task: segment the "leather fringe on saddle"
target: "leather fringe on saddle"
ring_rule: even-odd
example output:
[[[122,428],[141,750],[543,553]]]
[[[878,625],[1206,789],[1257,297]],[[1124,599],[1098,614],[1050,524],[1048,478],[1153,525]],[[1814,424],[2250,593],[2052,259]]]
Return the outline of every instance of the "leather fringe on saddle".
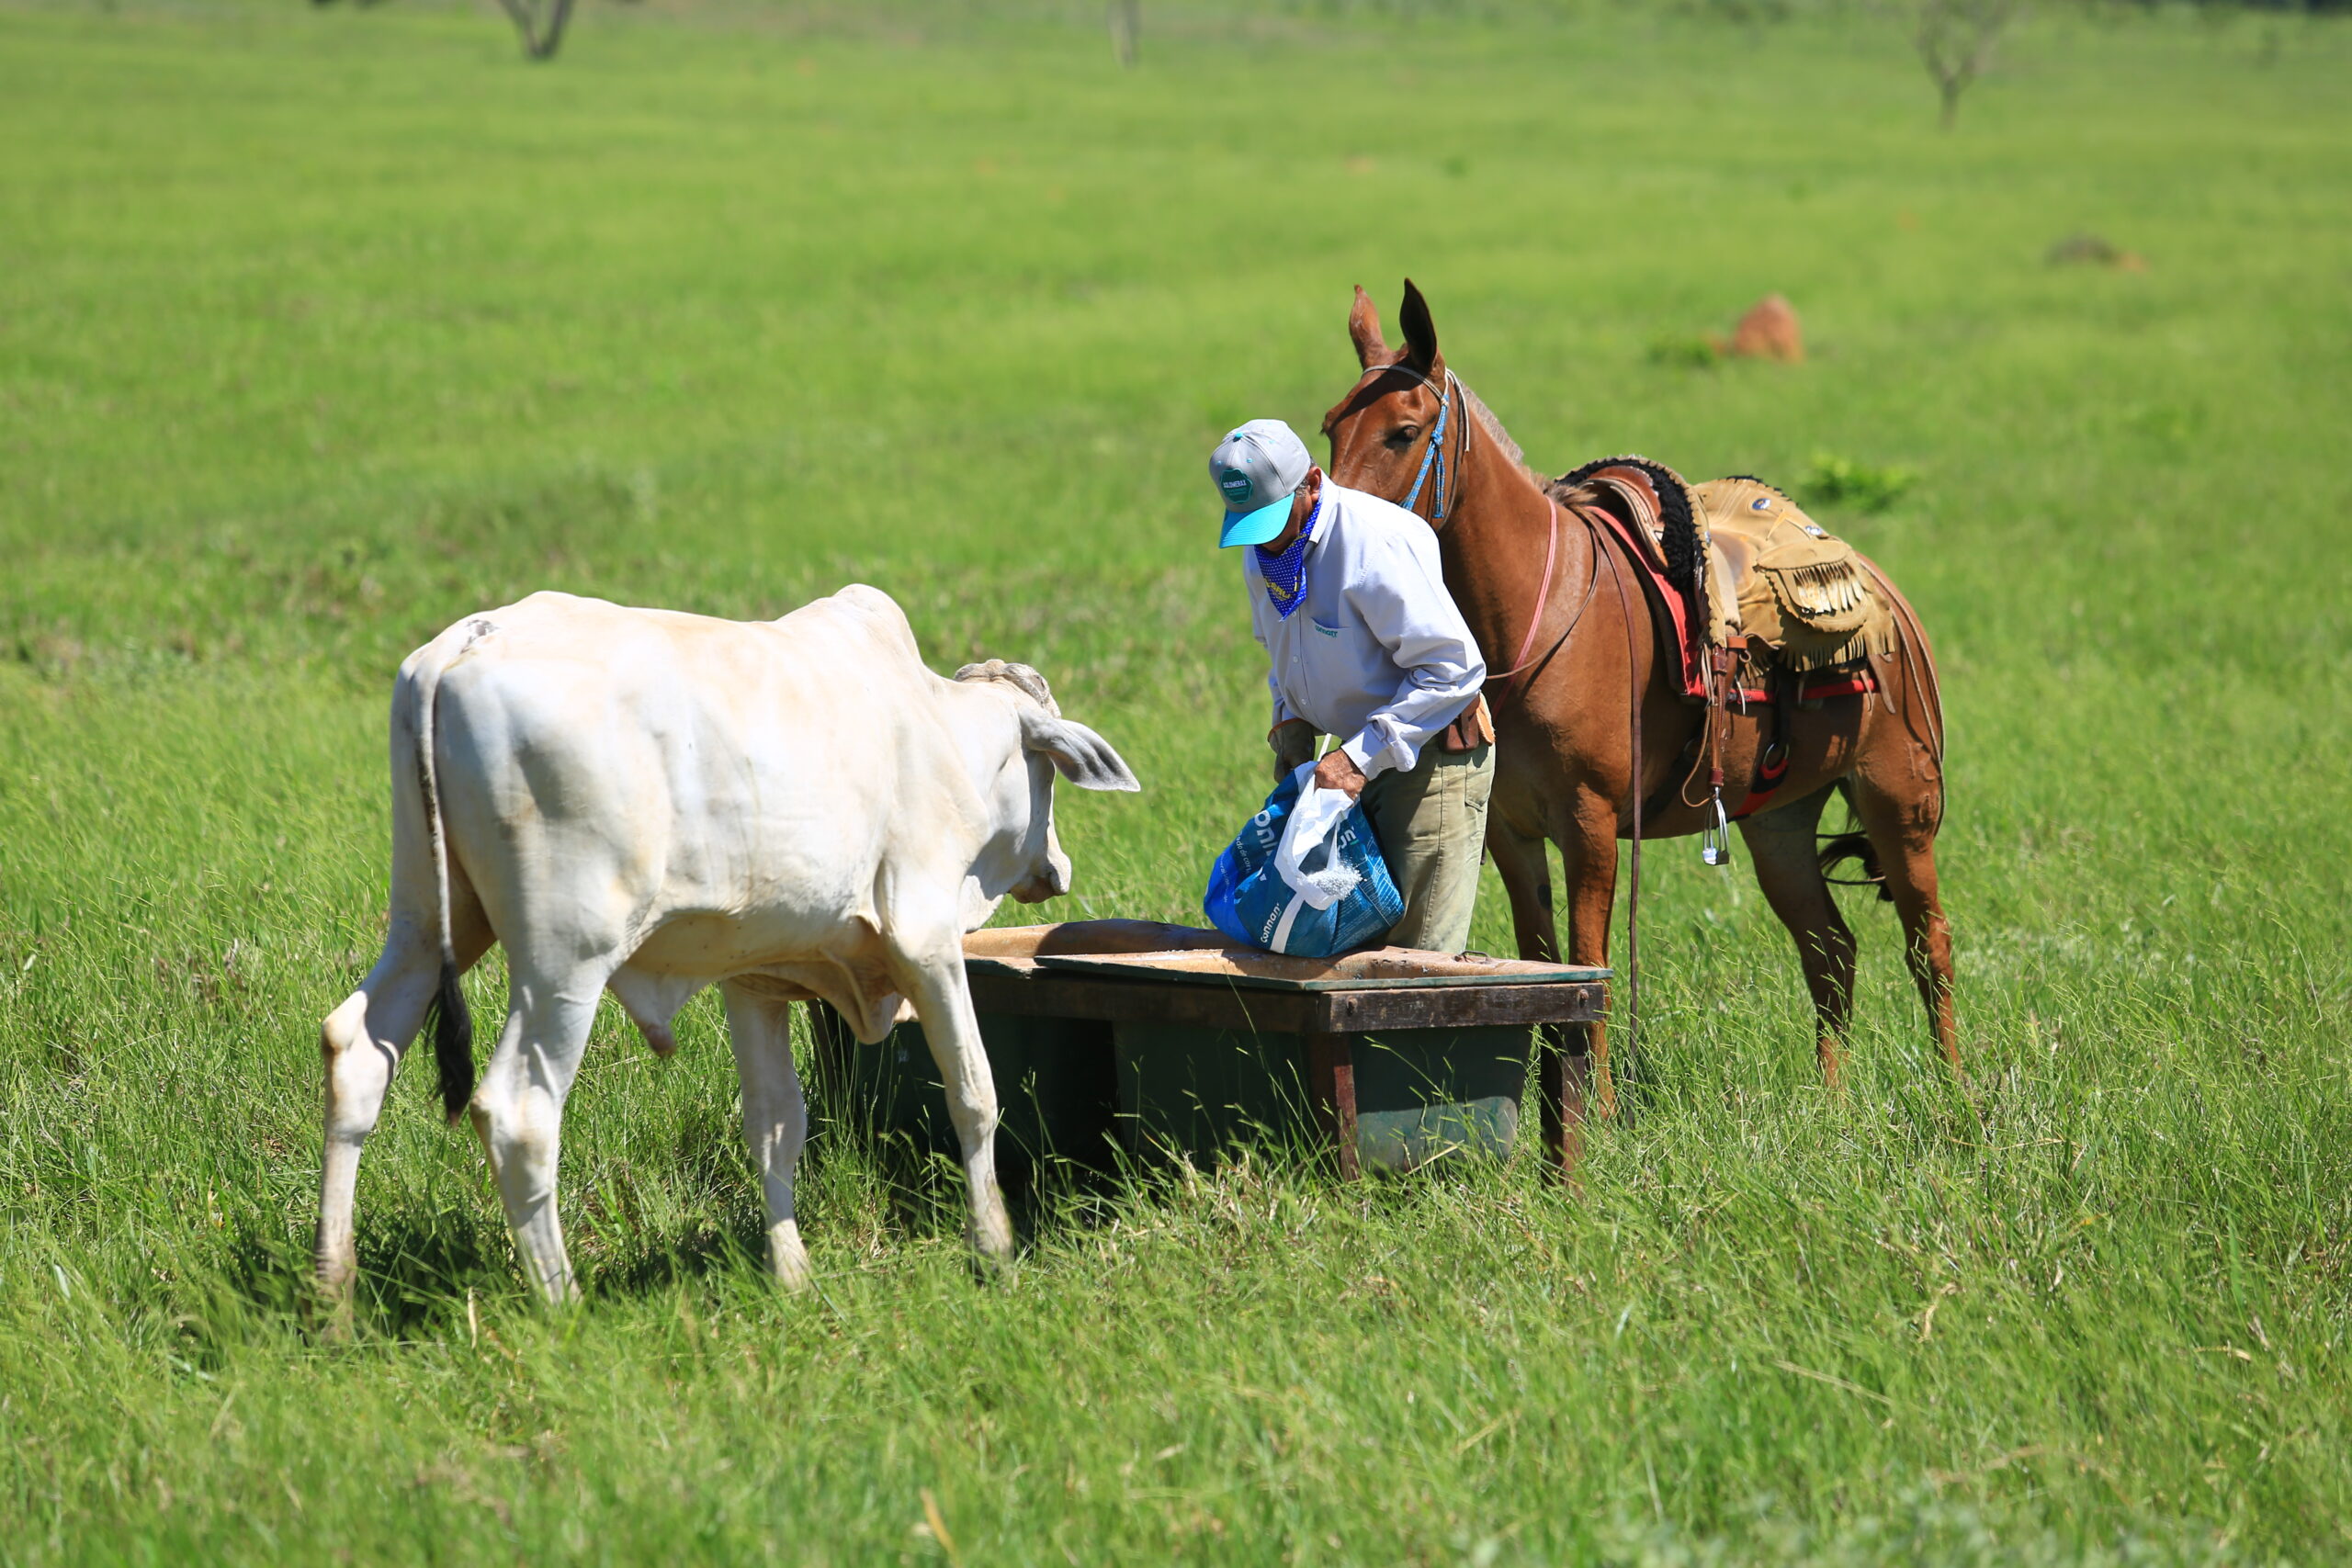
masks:
[[[1753,477],[1738,476],[1695,486],[1708,521],[1712,559],[1722,574],[1719,591],[1732,598],[1739,631],[1747,637],[1750,673],[1762,678],[1773,667],[1800,675],[1849,665],[1894,650],[1897,633],[1892,607],[1883,602],[1853,547],[1817,525],[1781,491]]]

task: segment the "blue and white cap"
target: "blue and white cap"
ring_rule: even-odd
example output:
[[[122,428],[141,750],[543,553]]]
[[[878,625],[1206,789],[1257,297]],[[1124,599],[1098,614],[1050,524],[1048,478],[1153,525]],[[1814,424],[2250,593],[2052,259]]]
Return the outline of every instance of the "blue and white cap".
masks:
[[[1304,484],[1313,465],[1306,446],[1285,423],[1278,420],[1263,419],[1250,421],[1227,434],[1211,456],[1210,471],[1226,505],[1219,547],[1266,543],[1283,532],[1295,492]]]

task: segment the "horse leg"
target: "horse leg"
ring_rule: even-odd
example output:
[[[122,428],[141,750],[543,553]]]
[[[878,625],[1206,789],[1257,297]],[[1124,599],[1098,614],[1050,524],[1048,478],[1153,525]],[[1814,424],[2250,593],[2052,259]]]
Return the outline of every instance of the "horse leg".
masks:
[[[1553,894],[1544,840],[1518,832],[1498,818],[1491,818],[1486,843],[1510,902],[1520,958],[1547,964],[1560,961],[1553,906]]]
[[[1588,1025],[1544,1024],[1537,1029],[1537,1073],[1544,1156],[1549,1165],[1565,1176],[1572,1172],[1580,1159],[1586,1094],[1590,1063]],[[1491,817],[1487,843],[1510,901],[1520,958],[1530,961],[1556,964],[1559,956],[1550,874],[1543,839],[1521,834]]]
[[[1941,808],[1939,783],[1907,796],[1896,796],[1860,774],[1854,779],[1853,802],[1880,864],[1905,932],[1906,961],[1927,1010],[1937,1045],[1957,1074],[1961,1067],[1952,996],[1953,972],[1949,924],[1939,901],[1933,845]]]
[[[1839,1077],[1841,1042],[1850,1017],[1856,969],[1856,942],[1830,895],[1816,850],[1816,826],[1831,789],[1825,788],[1775,810],[1741,821],[1741,831],[1764,897],[1792,937],[1817,1018],[1817,1058],[1825,1085],[1835,1089]]]
[[[1617,815],[1614,804],[1593,795],[1579,798],[1558,830],[1569,917],[1568,963],[1604,968],[1607,964],[1618,855]],[[1585,1025],[1595,1088],[1594,1109],[1604,1119],[1615,1114],[1616,1100],[1605,1019]],[[1629,1077],[1633,1066],[1630,1060],[1623,1066]]]

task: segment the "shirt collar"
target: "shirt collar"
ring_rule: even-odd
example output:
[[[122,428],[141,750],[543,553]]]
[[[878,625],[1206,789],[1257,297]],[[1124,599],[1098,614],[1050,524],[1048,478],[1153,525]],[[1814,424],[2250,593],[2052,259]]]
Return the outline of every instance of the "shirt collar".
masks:
[[[1315,505],[1303,527],[1300,539],[1293,541],[1294,545],[1304,542],[1310,552],[1318,546],[1317,533],[1321,515],[1329,499],[1330,482],[1327,476]],[[1269,550],[1265,546],[1251,547],[1254,552],[1253,560],[1262,560],[1270,557],[1278,558],[1283,552]]]

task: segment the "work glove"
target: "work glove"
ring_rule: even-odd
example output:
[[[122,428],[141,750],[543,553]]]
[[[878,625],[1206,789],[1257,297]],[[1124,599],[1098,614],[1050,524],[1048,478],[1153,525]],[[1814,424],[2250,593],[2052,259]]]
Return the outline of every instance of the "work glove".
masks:
[[[1314,760],[1318,733],[1312,725],[1303,720],[1290,719],[1275,727],[1268,735],[1268,742],[1274,754],[1274,781],[1278,784],[1302,765]]]

